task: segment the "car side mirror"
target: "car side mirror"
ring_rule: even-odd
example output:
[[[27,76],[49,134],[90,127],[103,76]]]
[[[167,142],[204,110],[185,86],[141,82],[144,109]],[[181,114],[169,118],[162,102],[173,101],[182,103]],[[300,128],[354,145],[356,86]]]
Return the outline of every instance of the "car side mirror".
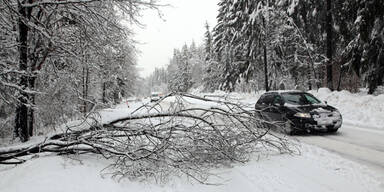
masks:
[[[278,107],[284,106],[285,102],[283,101],[281,101],[279,102],[272,104]]]

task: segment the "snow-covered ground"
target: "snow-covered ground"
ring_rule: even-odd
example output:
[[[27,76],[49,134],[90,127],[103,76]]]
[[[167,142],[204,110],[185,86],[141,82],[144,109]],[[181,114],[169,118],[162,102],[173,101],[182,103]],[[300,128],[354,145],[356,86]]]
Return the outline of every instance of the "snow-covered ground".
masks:
[[[308,191],[316,192],[337,191],[359,192],[364,191],[380,192],[384,189],[384,185],[377,176],[360,165],[318,148],[305,145],[301,147],[302,155],[273,155],[259,157],[255,155],[253,160],[245,164],[237,164],[233,167],[214,170],[215,175],[209,181],[221,185],[202,185],[183,177],[171,178],[170,182],[161,185],[150,181],[142,181],[114,180],[108,173],[101,171],[108,165],[109,161],[92,156],[82,156],[74,158],[51,156],[41,157],[16,167],[0,166],[0,184],[2,192],[22,192],[26,191],[33,192],[100,192],[111,191],[115,192],[124,191],[212,191],[260,191],[264,192],[275,191],[293,192]]]
[[[252,159],[247,164],[236,164],[231,167],[211,170],[215,174],[208,182],[221,184],[219,185],[203,185],[184,177],[172,177],[169,182],[164,184],[159,184],[152,181],[130,181],[126,179],[118,181],[102,169],[112,163],[99,157],[86,155],[74,157],[69,156],[41,156],[18,166],[0,165],[0,192],[16,192],[20,191],[41,192],[47,191],[51,192],[61,191],[66,192],[133,191],[263,191],[290,191],[294,192],[311,191],[342,191],[355,192],[366,191],[379,192],[384,191],[384,172],[380,170],[375,170],[339,155],[314,146],[298,142],[297,147],[301,150],[301,155],[276,154],[272,152],[266,152],[252,155]],[[360,129],[376,129],[374,131],[384,131],[383,124],[384,95],[374,96],[369,96],[362,93],[356,94],[345,92],[330,92],[325,89],[321,89],[317,92],[311,92],[317,97],[338,108],[343,115],[344,122],[356,125],[362,125]],[[101,110],[99,118],[105,123],[126,116],[134,111],[143,102],[130,102],[128,108],[125,102],[112,109]],[[216,91],[215,96],[219,95],[233,101],[237,101],[252,107],[262,93],[252,94],[245,94],[233,93],[229,95]],[[188,104],[206,107],[211,104],[191,99],[187,99]],[[170,98],[166,103],[170,103],[174,100]],[[35,142],[40,138],[34,138],[31,142]]]

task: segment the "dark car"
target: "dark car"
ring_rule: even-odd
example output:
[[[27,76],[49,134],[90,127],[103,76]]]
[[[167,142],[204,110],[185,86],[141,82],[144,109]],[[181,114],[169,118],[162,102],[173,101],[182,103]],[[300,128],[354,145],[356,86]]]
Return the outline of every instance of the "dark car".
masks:
[[[320,131],[335,132],[342,126],[342,117],[339,111],[334,107],[323,103],[311,94],[303,91],[271,91],[263,94],[257,102],[255,106],[256,112],[267,121],[281,126],[287,134],[293,134],[302,131],[310,132],[313,131]]]
[[[150,96],[150,102],[156,102],[160,100],[162,96],[162,94],[157,92],[152,92]]]

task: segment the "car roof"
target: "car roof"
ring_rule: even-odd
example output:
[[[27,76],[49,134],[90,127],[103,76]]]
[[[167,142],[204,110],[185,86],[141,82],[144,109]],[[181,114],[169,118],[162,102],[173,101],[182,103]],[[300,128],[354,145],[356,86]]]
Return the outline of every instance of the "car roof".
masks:
[[[305,91],[297,90],[271,90],[273,91],[269,91],[264,94],[274,94],[289,93],[306,93]]]

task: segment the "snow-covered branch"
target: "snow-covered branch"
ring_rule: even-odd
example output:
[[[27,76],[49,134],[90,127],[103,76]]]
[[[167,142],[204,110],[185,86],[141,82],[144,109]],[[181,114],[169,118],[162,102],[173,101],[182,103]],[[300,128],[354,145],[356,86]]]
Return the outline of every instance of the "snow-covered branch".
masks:
[[[2,81],[0,81],[0,83],[1,85],[15,89],[23,93],[32,95],[41,94],[43,93],[36,91],[28,89],[28,88],[26,89],[16,84],[6,82]]]
[[[170,107],[166,109],[160,101],[153,106],[144,106],[132,115],[117,119],[103,125],[96,123],[88,129],[73,131],[54,135],[42,142],[34,145],[17,148],[0,149],[0,163],[20,163],[28,159],[28,155],[46,152],[61,154],[72,154],[91,153],[100,154],[104,157],[113,160],[111,167],[115,172],[116,176],[127,177],[164,177],[171,173],[189,174],[201,182],[205,181],[209,168],[225,165],[232,162],[243,162],[247,161],[249,154],[264,148],[272,149],[285,153],[291,153],[292,151],[287,140],[282,136],[278,136],[270,132],[266,122],[260,119],[251,112],[242,108],[240,104],[228,102],[219,102],[191,95],[178,94],[176,95],[168,95],[163,101],[173,99]],[[201,102],[210,102],[211,107],[205,108],[188,108],[185,104],[185,99],[192,99]],[[154,112],[146,113],[146,109]]]

